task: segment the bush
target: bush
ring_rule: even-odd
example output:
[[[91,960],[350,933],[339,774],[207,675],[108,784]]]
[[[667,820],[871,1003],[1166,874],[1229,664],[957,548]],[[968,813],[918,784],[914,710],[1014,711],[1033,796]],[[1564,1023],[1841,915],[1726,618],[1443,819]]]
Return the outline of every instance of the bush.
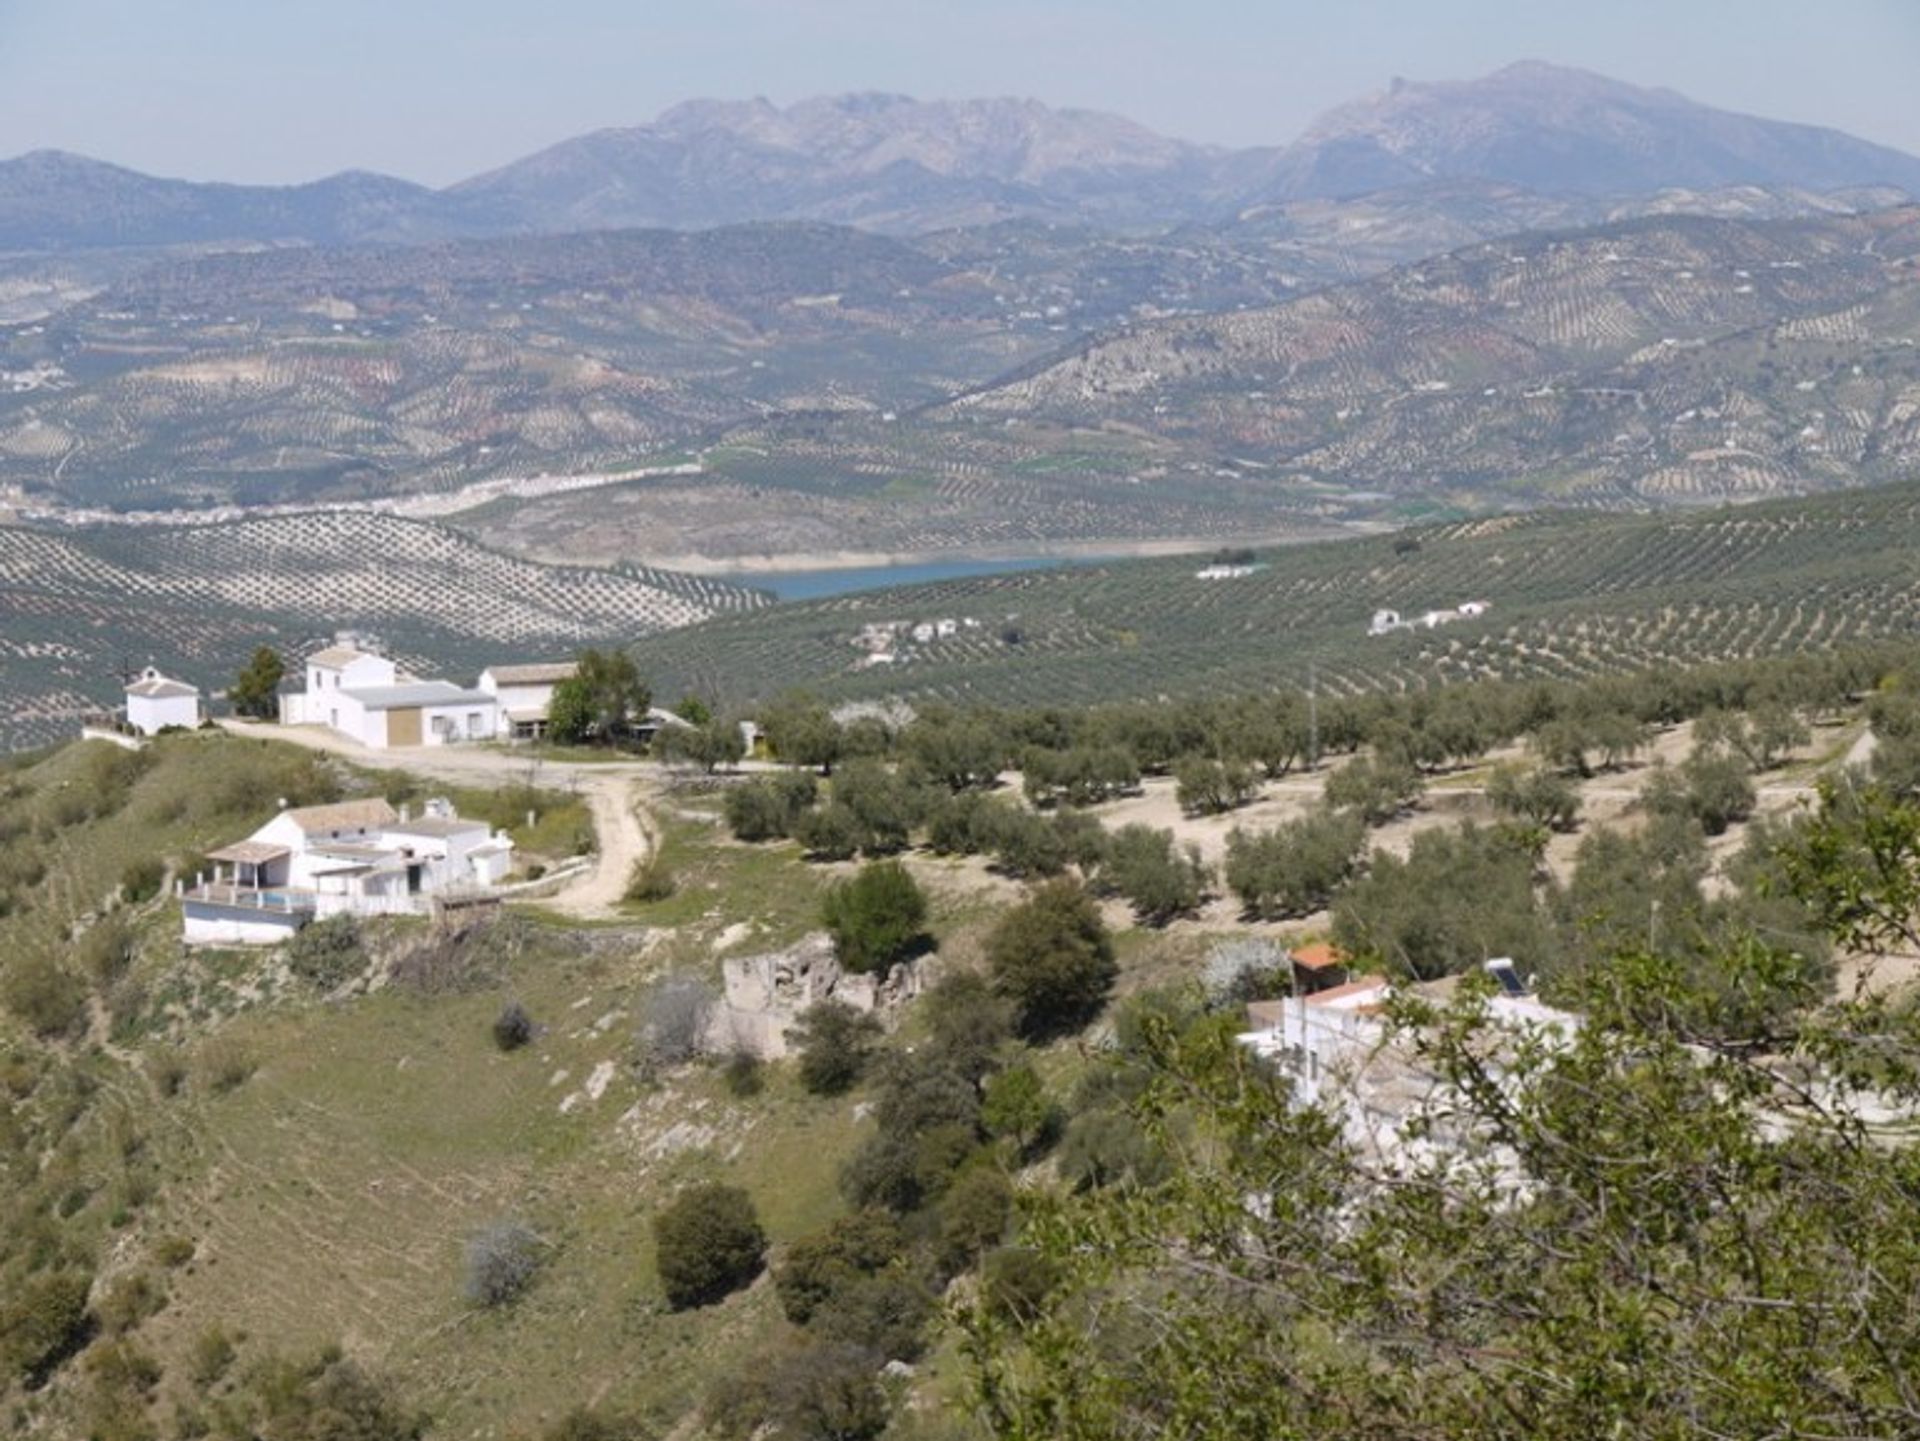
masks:
[[[188,1375],[193,1384],[204,1392],[226,1376],[237,1356],[237,1346],[232,1335],[216,1323],[205,1328],[196,1335],[189,1352]]]
[[[812,859],[827,861],[843,861],[852,859],[860,850],[862,830],[858,819],[850,809],[837,803],[830,803],[819,809],[806,812],[796,818],[792,834]]]
[[[131,965],[135,954],[135,938],[125,923],[119,916],[109,916],[89,927],[79,940],[76,952],[82,968],[97,987],[106,988],[122,977]]]
[[[842,1001],[828,1000],[813,1005],[799,1020],[799,1074],[803,1087],[812,1094],[825,1095],[842,1093],[858,1081],[872,1054],[873,1044],[882,1031],[879,1023],[871,1014],[863,1013]]]
[[[1039,1251],[1019,1247],[1005,1247],[989,1253],[982,1264],[982,1297],[988,1313],[1020,1323],[1030,1322],[1038,1316],[1047,1298],[1060,1280],[1056,1265]]]
[[[93,1328],[87,1305],[92,1278],[77,1269],[64,1269],[34,1273],[10,1289],[0,1304],[0,1359],[4,1360],[7,1375],[36,1390],[62,1362],[85,1346]]]
[[[470,1237],[465,1245],[463,1291],[468,1300],[483,1306],[498,1307],[513,1301],[530,1285],[542,1262],[545,1246],[536,1233],[519,1220],[505,1219],[488,1224]]]
[[[670,898],[675,892],[676,883],[671,870],[658,853],[654,852],[636,860],[631,868],[622,898],[626,903],[640,904],[653,903]]]
[[[766,1239],[746,1191],[720,1183],[705,1183],[685,1190],[656,1217],[653,1228],[656,1244],[656,1267],[670,1306],[681,1309],[715,1302],[752,1281],[764,1264]]]
[[[137,904],[153,898],[159,893],[166,877],[166,865],[159,857],[144,857],[128,864],[122,872],[120,883],[121,892],[127,902]]]
[[[417,1441],[426,1432],[426,1418],[401,1408],[387,1386],[344,1357],[337,1348],[330,1347],[304,1362],[271,1357],[252,1370],[230,1409],[234,1434],[288,1441]]]
[[[764,1067],[760,1057],[751,1050],[739,1048],[729,1054],[722,1068],[722,1075],[729,1094],[737,1099],[745,1099],[759,1094],[764,1088]]]
[[[982,1105],[981,1121],[990,1134],[1012,1141],[1022,1155],[1043,1141],[1058,1122],[1058,1110],[1049,1098],[1037,1072],[1024,1062],[996,1072],[987,1080]]]
[[[367,962],[357,921],[350,915],[338,915],[314,922],[297,933],[286,945],[286,962],[289,972],[324,992],[332,991],[363,970]]]
[[[1350,761],[1327,778],[1323,797],[1330,808],[1355,810],[1370,826],[1382,825],[1413,805],[1424,789],[1424,782],[1413,765],[1401,758],[1389,756],[1363,756]]]
[[[637,1008],[640,1019],[636,1034],[637,1058],[643,1071],[685,1064],[703,1053],[714,1002],[713,992],[703,981],[691,976],[671,976],[654,983],[640,998]]]
[[[862,1210],[834,1221],[826,1229],[796,1240],[774,1272],[774,1285],[785,1315],[797,1325],[805,1325],[832,1294],[856,1279],[881,1272],[905,1254],[906,1242],[898,1221],[882,1211]]]
[[[48,1039],[72,1035],[81,1029],[86,1017],[86,987],[47,953],[29,952],[16,955],[6,970],[0,993],[8,1009],[37,1035]]]
[[[1675,770],[1660,769],[1647,784],[1643,798],[1647,809],[1656,816],[1695,820],[1708,835],[1718,835],[1753,812],[1756,795],[1743,763],[1732,755],[1697,750]]]
[[[1054,881],[1037,889],[1026,902],[1008,912],[990,934],[986,943],[987,961],[996,987],[1014,1004],[1018,1027],[1029,1036],[1042,1037],[1079,1027],[1099,1009],[1118,971],[1111,940],[1093,902],[1081,887],[1069,881]]]
[[[258,1066],[257,1055],[243,1042],[228,1035],[216,1035],[202,1044],[197,1057],[200,1082],[210,1093],[223,1094],[237,1088],[251,1078]]]
[[[966,1269],[985,1251],[1002,1243],[1013,1215],[1014,1196],[1012,1184],[1002,1172],[989,1166],[976,1166],[959,1175],[941,1198],[938,1210],[937,1258],[943,1274],[954,1275]]]
[[[514,1001],[506,1004],[493,1022],[492,1035],[496,1045],[502,1052],[512,1052],[529,1043],[533,1037],[535,1028],[532,1018],[521,1003]]]
[[[927,904],[923,892],[902,865],[891,861],[868,864],[852,879],[830,888],[823,903],[823,922],[833,938],[841,964],[855,973],[883,972],[925,949],[929,940],[925,931]]]
[[[812,1346],[787,1358],[775,1371],[770,1382],[771,1409],[778,1435],[798,1441],[873,1441],[887,1429],[890,1418],[887,1396],[877,1380],[878,1359],[871,1351],[853,1344]]]
[[[1209,950],[1203,972],[1202,985],[1208,1004],[1217,1008],[1239,1006],[1247,1002],[1289,994],[1292,984],[1292,965],[1286,950],[1276,942],[1262,938],[1248,937],[1220,941]]]
[[[932,1296],[917,1279],[899,1270],[857,1278],[833,1290],[813,1314],[810,1329],[823,1340],[857,1346],[884,1360],[915,1360],[925,1349],[924,1329],[935,1305]]]
[[[931,1036],[924,1053],[930,1066],[950,1071],[975,1086],[993,1068],[1003,1047],[1013,1032],[1013,1006],[978,973],[959,971],[943,976],[927,993],[920,1011],[927,1018]]]
[[[1151,1186],[1165,1179],[1169,1169],[1166,1156],[1129,1113],[1102,1106],[1076,1115],[1069,1123],[1057,1154],[1061,1177],[1078,1189],[1093,1189],[1124,1182]]]

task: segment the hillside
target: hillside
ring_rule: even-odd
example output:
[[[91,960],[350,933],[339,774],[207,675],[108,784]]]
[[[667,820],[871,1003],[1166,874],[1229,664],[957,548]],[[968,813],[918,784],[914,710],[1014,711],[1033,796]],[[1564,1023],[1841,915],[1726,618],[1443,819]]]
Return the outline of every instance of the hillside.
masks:
[[[1911,462],[1908,399],[1916,380],[1912,258],[1920,245],[1920,211],[1904,208],[1869,215],[1766,223],[1659,216],[1581,231],[1513,236],[1263,310],[1138,324],[956,403],[956,415],[1043,417],[1071,424],[1120,426],[1287,470],[1302,479],[1458,501],[1500,497],[1614,505],[1674,494],[1736,495],[1902,476]],[[1836,425],[1850,434],[1836,446],[1826,438]]]
[[[643,668],[668,689],[698,683],[746,701],[802,686],[836,701],[892,698],[1043,705],[1164,696],[1201,697],[1304,688],[1311,672],[1326,694],[1359,693],[1489,677],[1568,677],[1807,650],[1915,634],[1920,598],[1910,547],[1920,521],[1920,487],[1908,486],[1675,515],[1615,516],[1539,513],[1413,529],[1394,536],[1264,550],[1251,574],[1200,579],[1204,556],[1026,572],[780,606],[656,637],[636,647]],[[1376,637],[1366,633],[1374,612],[1389,608],[1411,617],[1475,600],[1491,603],[1486,616]],[[913,627],[953,620],[952,634],[912,638]]]
[[[82,713],[118,704],[121,674],[150,663],[210,690],[224,687],[259,643],[295,648],[324,641],[339,627],[376,633],[422,674],[470,678],[489,663],[552,657],[765,602],[762,595],[723,584],[649,569],[600,570],[541,564],[499,554],[441,526],[366,513],[317,513],[208,526],[56,533],[0,528],[0,750],[39,744],[74,733]]]

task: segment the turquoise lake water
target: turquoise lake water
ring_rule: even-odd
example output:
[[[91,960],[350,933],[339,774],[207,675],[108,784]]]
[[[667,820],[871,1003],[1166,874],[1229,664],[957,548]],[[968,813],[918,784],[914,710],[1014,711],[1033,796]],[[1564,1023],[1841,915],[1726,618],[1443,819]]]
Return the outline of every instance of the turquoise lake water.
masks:
[[[1099,563],[1103,558],[1034,557],[997,560],[959,560],[900,565],[785,572],[743,572],[723,577],[729,582],[767,590],[782,600],[809,599],[976,576]]]

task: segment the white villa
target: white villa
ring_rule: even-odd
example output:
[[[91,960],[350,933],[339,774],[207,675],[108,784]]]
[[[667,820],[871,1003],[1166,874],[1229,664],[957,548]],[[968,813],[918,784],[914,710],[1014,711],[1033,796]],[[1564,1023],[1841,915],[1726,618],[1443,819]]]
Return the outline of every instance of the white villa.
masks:
[[[503,733],[514,739],[537,739],[545,734],[554,691],[557,685],[575,675],[577,662],[558,662],[492,666],[481,672],[478,683],[479,690],[495,697],[501,712],[500,727]]]
[[[501,702],[486,690],[469,690],[441,680],[422,680],[400,673],[392,661],[344,639],[306,658],[304,691],[281,696],[281,718],[284,723],[324,725],[372,749],[446,744],[495,738],[501,731]]]
[[[184,937],[188,944],[282,942],[315,918],[339,915],[423,914],[437,901],[482,895],[503,881],[513,865],[513,841],[481,821],[459,817],[445,800],[429,800],[418,818],[377,798],[285,810],[245,840],[208,853],[215,873],[183,893]]]
[[[169,727],[192,728],[200,724],[200,694],[196,686],[167,677],[150,665],[132,682],[125,686],[125,714],[128,727],[144,736],[152,736]]]

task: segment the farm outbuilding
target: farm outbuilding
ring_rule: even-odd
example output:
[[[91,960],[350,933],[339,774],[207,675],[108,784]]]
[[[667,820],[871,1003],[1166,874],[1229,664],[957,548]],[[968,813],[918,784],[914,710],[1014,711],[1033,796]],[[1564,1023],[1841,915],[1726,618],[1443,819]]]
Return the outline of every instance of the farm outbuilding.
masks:
[[[306,690],[281,697],[281,715],[284,723],[323,725],[373,749],[427,746],[495,739],[501,732],[501,704],[496,696],[482,689],[469,689],[441,680],[421,680],[400,673],[392,660],[343,641],[313,654],[305,662]]]

